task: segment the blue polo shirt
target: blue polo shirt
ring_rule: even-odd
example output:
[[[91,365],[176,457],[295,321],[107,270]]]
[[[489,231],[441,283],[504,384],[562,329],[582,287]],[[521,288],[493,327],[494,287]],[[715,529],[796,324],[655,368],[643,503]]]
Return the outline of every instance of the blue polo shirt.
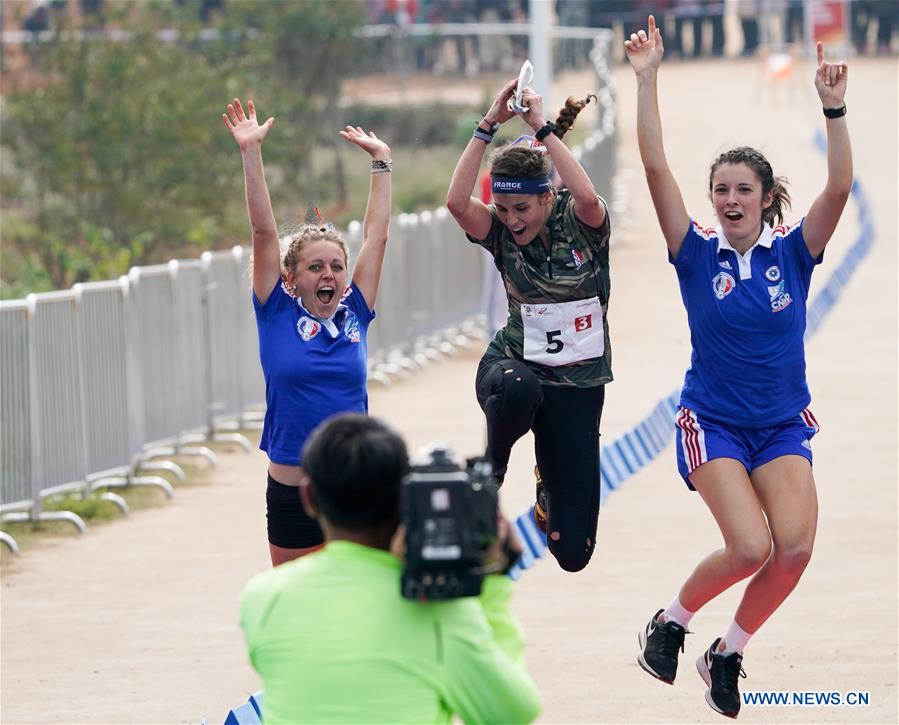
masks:
[[[254,294],[253,299],[258,331],[260,358],[266,386],[266,410],[260,446],[274,463],[301,466],[300,450],[313,429],[327,417],[342,412],[367,413],[367,330],[374,315],[355,284],[351,284],[331,320],[320,320],[305,310],[298,300],[288,294],[279,280],[265,304],[261,304]]]
[[[789,420],[809,405],[803,338],[806,326],[806,307],[812,270],[824,258],[813,259],[803,238],[802,221],[791,227],[770,228],[766,223],[757,242],[743,255],[738,254],[720,230],[704,229],[692,220],[676,259],[669,258],[676,270],[691,335],[692,353],[679,404],[717,422],[743,427],[765,427]]]

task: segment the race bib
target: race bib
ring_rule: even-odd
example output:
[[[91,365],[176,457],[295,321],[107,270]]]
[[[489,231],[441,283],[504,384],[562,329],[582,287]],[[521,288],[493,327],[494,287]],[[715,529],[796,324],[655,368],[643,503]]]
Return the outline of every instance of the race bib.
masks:
[[[598,296],[587,299],[561,303],[531,304],[521,304],[521,313],[524,331],[524,359],[544,365],[555,367],[601,357],[604,353],[604,336],[601,305]]]

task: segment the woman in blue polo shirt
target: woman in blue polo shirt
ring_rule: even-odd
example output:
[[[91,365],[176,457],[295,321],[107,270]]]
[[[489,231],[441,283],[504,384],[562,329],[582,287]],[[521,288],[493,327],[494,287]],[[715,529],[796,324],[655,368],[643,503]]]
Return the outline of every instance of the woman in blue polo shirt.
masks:
[[[372,320],[386,245],[391,203],[390,173],[392,168],[389,146],[373,134],[348,125],[339,135],[370,154],[372,171],[370,193],[363,226],[363,241],[351,281],[348,270],[348,251],[345,242],[330,225],[305,225],[290,235],[284,259],[264,174],[261,145],[274,121],[273,117],[259,125],[253,102],[249,100],[246,113],[236,98],[222,118],[241,150],[249,216],[253,232],[253,300],[259,336],[260,358],[265,379],[267,406],[260,446],[269,456],[267,499],[268,538],[272,562],[275,566],[320,548],[324,539],[317,523],[304,512],[297,489],[302,477],[300,450],[311,431],[326,418],[340,412],[367,412],[367,329]]]
[[[811,439],[819,428],[810,410],[803,342],[810,277],[834,231],[849,196],[852,180],[851,148],[845,116],[846,64],[826,62],[819,42],[815,86],[823,106],[827,137],[827,177],[824,187],[803,220],[791,227],[779,226],[790,200],[782,180],[775,177],[767,160],[755,149],[740,147],[721,154],[711,167],[709,193],[720,227],[705,230],[688,213],[665,156],[657,97],[657,75],[664,51],[661,36],[651,15],[646,30],[632,35],[624,45],[637,77],[638,143],[651,195],[687,311],[693,349],[676,417],[678,469],[690,489],[698,490],[721,530],[725,546],[702,559],[667,609],[660,609],[640,633],[639,665],[656,678],[673,683],[687,626],[697,610],[733,584],[751,576],[729,629],[696,662],[707,687],[706,700],[714,710],[734,718],[740,710],[738,682],[744,645],[793,590],[811,557],[817,522],[817,499],[812,470]]]

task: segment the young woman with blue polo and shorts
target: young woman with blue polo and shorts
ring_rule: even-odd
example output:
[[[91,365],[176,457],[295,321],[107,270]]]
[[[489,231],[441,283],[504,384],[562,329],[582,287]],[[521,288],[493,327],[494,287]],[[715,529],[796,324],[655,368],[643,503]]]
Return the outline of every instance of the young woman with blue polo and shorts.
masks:
[[[657,77],[664,50],[661,35],[650,15],[647,29],[631,35],[625,46],[637,78],[638,142],[649,188],[687,313],[693,350],[676,417],[678,470],[689,488],[698,491],[717,522],[725,543],[698,564],[668,608],[659,609],[639,635],[639,665],[655,678],[673,684],[687,628],[695,611],[737,582],[751,577],[729,628],[700,656],[696,667],[708,687],[705,700],[717,712],[735,718],[741,709],[738,686],[745,644],[795,588],[812,554],[817,522],[817,498],[812,469],[811,441],[819,426],[810,410],[803,341],[810,279],[834,231],[849,196],[853,176],[850,143],[845,116],[846,64],[825,62],[819,42],[815,86],[823,106],[827,138],[827,174],[824,187],[804,218],[791,227],[780,225],[790,197],[762,154],[745,146],[722,153],[711,166],[709,190],[719,227],[706,229],[689,216],[665,156],[657,96]]]

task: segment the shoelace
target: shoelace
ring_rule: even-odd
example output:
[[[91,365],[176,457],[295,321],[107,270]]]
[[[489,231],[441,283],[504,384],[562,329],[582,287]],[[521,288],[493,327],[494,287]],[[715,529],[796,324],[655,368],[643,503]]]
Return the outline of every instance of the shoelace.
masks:
[[[657,630],[659,644],[658,649],[661,654],[666,657],[671,657],[675,656],[678,649],[684,653],[684,643],[687,630],[684,628],[671,622],[658,623]]]
[[[738,678],[746,678],[746,673],[742,666],[742,658],[738,653],[734,653],[725,657],[720,657],[721,669],[721,686],[729,691],[736,691],[738,688]]]

